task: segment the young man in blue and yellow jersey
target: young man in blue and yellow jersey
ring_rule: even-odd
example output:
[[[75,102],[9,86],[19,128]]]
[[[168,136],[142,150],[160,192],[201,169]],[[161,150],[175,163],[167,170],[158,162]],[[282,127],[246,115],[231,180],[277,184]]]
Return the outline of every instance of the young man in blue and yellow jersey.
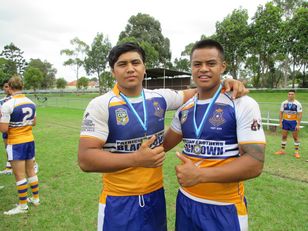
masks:
[[[220,76],[224,73],[226,66],[223,47],[217,42],[213,40],[201,40],[194,45],[191,52],[191,66],[193,79],[197,87],[197,94],[178,109],[170,127],[166,134],[164,142],[165,151],[169,150],[182,141],[184,145],[182,154],[176,153],[182,164],[176,166],[176,174],[180,185],[176,205],[176,231],[210,231],[217,230],[240,231],[248,230],[248,219],[243,181],[258,176],[262,171],[264,159],[265,138],[261,123],[261,115],[258,104],[251,98],[246,96],[233,100],[229,94],[222,93]]]
[[[82,170],[88,172],[103,172],[103,188],[99,202],[98,225],[98,230],[103,231],[163,231],[167,230],[165,199],[163,185],[162,165],[165,158],[165,153],[162,145],[164,133],[164,123],[166,110],[176,109],[195,94],[195,90],[182,91],[178,92],[166,89],[148,90],[143,88],[142,83],[146,72],[145,65],[145,53],[141,47],[133,43],[125,43],[114,47],[110,52],[108,59],[114,77],[117,83],[111,91],[92,100],[86,108],[83,119],[78,154],[79,164]]]
[[[277,155],[281,155],[285,154],[285,150],[287,142],[288,132],[292,132],[292,134],[294,141],[294,157],[298,159],[300,158],[299,150],[300,142],[299,137],[300,125],[302,117],[302,106],[300,102],[295,99],[295,90],[289,90],[288,95],[288,99],[282,102],[280,109],[279,117],[280,121],[280,127],[282,128],[282,132],[281,149],[278,151],[274,153]]]
[[[23,84],[21,79],[17,76],[13,76],[8,82],[10,94],[12,98],[3,104],[1,108],[0,127],[0,131],[8,134],[6,151],[8,155],[8,159],[11,163],[12,168],[15,176],[19,200],[19,204],[14,208],[3,213],[6,215],[13,215],[21,213],[25,213],[28,211],[28,207],[27,203],[30,202],[36,206],[40,204],[39,197],[38,178],[34,170],[35,145],[32,130],[32,126],[36,125],[36,107],[34,103],[22,93]],[[29,198],[27,197],[28,184],[30,185],[33,197]]]

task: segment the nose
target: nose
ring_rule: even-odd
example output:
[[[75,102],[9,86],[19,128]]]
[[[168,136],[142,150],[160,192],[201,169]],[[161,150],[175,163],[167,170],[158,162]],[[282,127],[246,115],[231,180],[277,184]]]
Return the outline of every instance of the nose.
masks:
[[[203,72],[207,72],[208,70],[208,65],[206,63],[202,63],[201,68],[200,66],[200,71]]]
[[[130,73],[134,72],[135,70],[134,65],[132,63],[128,63],[127,68],[127,72]]]

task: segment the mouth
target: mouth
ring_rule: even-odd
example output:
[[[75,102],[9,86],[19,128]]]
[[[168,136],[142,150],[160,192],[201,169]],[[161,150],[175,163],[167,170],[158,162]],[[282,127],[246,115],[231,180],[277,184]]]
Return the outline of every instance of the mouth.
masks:
[[[200,75],[199,74],[198,79],[203,80],[208,80],[212,78],[211,76],[207,75]]]
[[[133,80],[137,78],[137,76],[128,76],[124,78],[127,80]]]

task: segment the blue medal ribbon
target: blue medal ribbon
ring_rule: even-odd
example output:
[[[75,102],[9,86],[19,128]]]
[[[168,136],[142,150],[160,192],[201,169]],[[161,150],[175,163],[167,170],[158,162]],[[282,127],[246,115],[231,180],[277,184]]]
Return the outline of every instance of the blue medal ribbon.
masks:
[[[196,136],[198,140],[200,136],[206,120],[211,109],[215,103],[217,99],[220,94],[222,87],[222,86],[220,83],[219,87],[215,93],[206,110],[204,114],[203,115],[201,122],[199,125],[200,126],[197,126],[196,119],[196,113],[198,97],[197,94],[194,99],[194,115],[193,119],[195,135],[197,135]]]
[[[143,128],[145,132],[145,136],[146,136],[147,130],[147,114],[146,105],[146,101],[143,89],[141,93],[142,98],[144,117],[143,122],[142,120],[133,106],[129,100],[124,94],[120,92],[121,97],[122,97],[130,109],[134,114]]]

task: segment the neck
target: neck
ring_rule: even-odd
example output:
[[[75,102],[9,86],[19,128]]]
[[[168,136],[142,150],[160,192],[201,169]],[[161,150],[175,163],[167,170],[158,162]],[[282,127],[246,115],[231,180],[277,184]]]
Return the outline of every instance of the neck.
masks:
[[[128,97],[135,97],[140,96],[143,89],[141,85],[140,87],[138,86],[139,87],[129,88],[125,88],[118,86],[118,88],[122,94],[123,94]]]
[[[10,94],[13,96],[18,94],[22,94],[22,92],[20,91],[14,91]]]
[[[203,100],[212,98],[215,94],[219,87],[219,84],[210,89],[206,88],[206,89],[204,88],[200,88],[199,86],[198,91],[198,98],[199,100]]]

